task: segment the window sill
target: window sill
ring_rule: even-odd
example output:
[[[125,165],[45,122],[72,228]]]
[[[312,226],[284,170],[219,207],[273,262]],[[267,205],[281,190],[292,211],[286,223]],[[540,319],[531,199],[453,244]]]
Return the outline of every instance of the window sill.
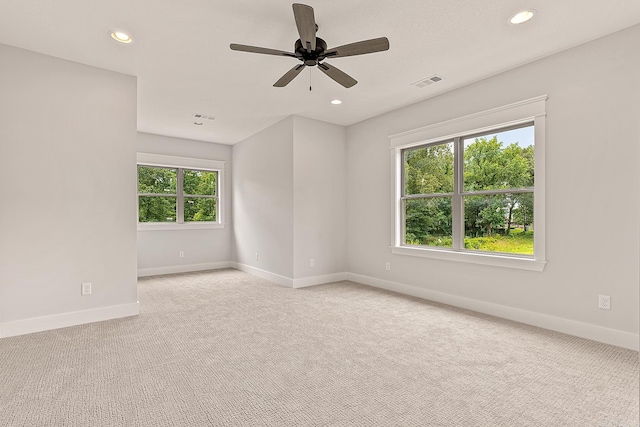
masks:
[[[138,223],[137,228],[138,231],[146,231],[169,230],[180,230],[203,229],[219,229],[224,228],[224,224],[219,223],[205,222],[199,223]]]
[[[405,255],[460,262],[478,264],[492,266],[518,269],[534,271],[543,271],[546,261],[523,257],[469,252],[460,252],[447,250],[418,247],[396,246],[391,246],[392,253],[400,255]]]

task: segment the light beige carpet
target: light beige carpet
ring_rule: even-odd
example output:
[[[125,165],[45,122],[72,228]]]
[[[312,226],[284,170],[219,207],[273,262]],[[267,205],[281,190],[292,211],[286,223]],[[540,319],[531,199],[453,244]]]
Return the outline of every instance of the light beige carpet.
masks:
[[[0,340],[0,426],[507,426],[572,426],[625,427],[638,426],[639,353],[347,282],[295,290],[283,288],[234,269],[140,279],[139,286],[140,316]]]

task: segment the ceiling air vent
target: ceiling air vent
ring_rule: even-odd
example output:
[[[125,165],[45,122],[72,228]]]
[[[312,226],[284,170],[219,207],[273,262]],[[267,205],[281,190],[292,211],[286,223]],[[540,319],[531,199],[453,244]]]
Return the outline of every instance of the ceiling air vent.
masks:
[[[420,88],[422,88],[432,84],[440,81],[444,79],[441,76],[437,75],[433,75],[431,76],[413,83],[411,84],[414,86]]]
[[[192,116],[196,119],[205,120],[215,120],[216,118],[217,117],[201,114],[197,114],[197,113]]]

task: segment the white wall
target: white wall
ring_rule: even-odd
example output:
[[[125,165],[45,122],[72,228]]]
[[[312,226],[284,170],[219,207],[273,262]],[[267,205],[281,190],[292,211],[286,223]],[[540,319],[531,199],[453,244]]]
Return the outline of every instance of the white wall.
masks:
[[[233,146],[234,180],[233,197],[234,241],[237,264],[240,268],[287,286],[297,287],[343,279],[346,271],[346,131],[344,127],[296,116],[292,116]],[[310,259],[314,259],[316,265],[310,268]],[[254,259],[257,252],[260,259]]]
[[[294,279],[328,275],[346,272],[346,131],[345,127],[306,118],[294,116],[293,121],[294,136],[293,153],[294,182]],[[310,259],[314,259],[315,267],[310,267]]]
[[[234,184],[232,197],[233,211],[235,260],[239,264],[270,273],[285,278],[293,278],[293,118],[289,117],[233,146],[233,168],[232,177]],[[255,259],[255,253],[259,253],[259,260]]]
[[[136,140],[136,78],[7,46],[0,44],[0,182],[0,284],[0,337],[137,313],[135,184]],[[80,296],[82,282],[92,282],[92,296]]]
[[[231,160],[232,146],[143,133],[138,133],[137,144],[137,152],[222,161],[226,162],[223,199],[225,228],[215,229],[181,230],[141,230],[137,231],[138,269],[139,275],[162,274],[183,271],[214,268],[227,265],[231,259],[231,238],[232,232],[231,209]],[[179,257],[179,251],[184,252],[184,258]]]
[[[640,57],[637,53],[637,42],[640,38],[640,25],[509,71],[442,95],[348,127],[348,270],[362,280],[416,294],[429,295],[498,314],[545,323],[548,328],[562,323],[564,330],[582,333],[595,325],[595,338],[604,338],[610,332],[619,338],[617,344],[629,346],[629,340],[637,340],[639,317],[639,177]],[[391,254],[390,179],[389,135],[530,98],[548,93],[546,153],[546,249],[548,265],[542,273],[443,261]],[[597,309],[598,294],[610,295],[612,310],[608,311]],[[392,271],[385,271],[385,261],[391,261]]]

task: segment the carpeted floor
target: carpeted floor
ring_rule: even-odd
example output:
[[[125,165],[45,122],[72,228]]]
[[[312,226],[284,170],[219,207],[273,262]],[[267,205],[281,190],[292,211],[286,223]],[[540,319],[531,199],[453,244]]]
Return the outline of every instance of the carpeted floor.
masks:
[[[0,340],[0,426],[466,426],[569,426],[625,427],[638,426],[639,396],[638,352],[623,349],[347,282],[343,282],[295,290],[284,288],[232,269],[140,279],[139,286],[140,316],[97,323]]]

